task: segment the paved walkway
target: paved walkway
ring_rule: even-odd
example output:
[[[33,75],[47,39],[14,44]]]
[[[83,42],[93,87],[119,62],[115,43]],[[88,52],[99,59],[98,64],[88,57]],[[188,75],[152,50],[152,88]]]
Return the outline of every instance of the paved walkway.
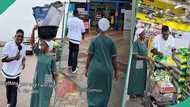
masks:
[[[109,104],[109,107],[120,107],[120,104],[122,100],[122,98],[124,87],[124,74],[125,68],[127,64],[128,56],[129,43],[128,41],[130,40],[129,36],[125,36],[127,32],[110,32],[109,34],[115,42],[117,46],[118,52],[118,59],[120,75],[121,76],[119,80],[117,81],[114,80],[113,83],[112,93]],[[86,85],[87,83],[86,78],[84,75],[86,59],[87,55],[87,50],[91,39],[94,36],[90,35],[81,43],[80,47],[79,58],[78,63],[79,61],[79,70],[77,73],[77,74],[72,75],[68,73],[67,69],[63,70],[63,75],[70,79],[77,87],[77,92],[73,95],[78,95],[78,96],[80,100],[79,102],[74,102],[76,103],[72,105],[79,105],[81,106],[75,106],[78,107],[86,107],[86,104],[82,102],[86,101]],[[66,68],[67,64],[68,54],[65,53],[68,53],[68,43],[65,44],[64,53],[64,64]],[[67,103],[63,101],[62,104]],[[84,104],[82,105],[79,104]]]

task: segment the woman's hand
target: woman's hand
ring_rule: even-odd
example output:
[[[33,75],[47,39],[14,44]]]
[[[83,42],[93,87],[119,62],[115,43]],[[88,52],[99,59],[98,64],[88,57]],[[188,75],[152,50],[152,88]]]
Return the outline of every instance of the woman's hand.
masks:
[[[58,75],[57,73],[53,73],[53,80],[55,80],[56,82]]]
[[[152,63],[152,59],[151,58],[147,56],[145,59],[151,64]]]
[[[12,58],[15,60],[19,60],[21,57],[20,52],[18,52],[15,57]]]
[[[85,76],[87,77],[88,76],[88,72],[85,72]]]
[[[85,77],[89,76],[88,75],[88,71],[87,68],[84,74],[85,74]]]
[[[158,52],[157,55],[162,56],[163,56],[163,53],[162,52]]]
[[[33,28],[33,31],[35,31],[39,28],[38,27],[36,24]]]

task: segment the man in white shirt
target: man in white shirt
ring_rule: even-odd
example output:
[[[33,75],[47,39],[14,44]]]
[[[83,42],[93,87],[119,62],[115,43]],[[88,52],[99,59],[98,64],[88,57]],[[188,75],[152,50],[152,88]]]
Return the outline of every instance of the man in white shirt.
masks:
[[[158,54],[159,53],[163,55],[168,56],[172,55],[172,51],[176,50],[175,49],[175,40],[173,36],[171,35],[170,34],[169,27],[167,26],[163,26],[162,29],[162,34],[157,36],[153,39],[153,48],[152,52],[155,54]]]
[[[72,17],[68,20],[67,27],[68,31],[69,47],[69,57],[68,64],[70,71],[72,68],[72,73],[78,72],[77,71],[78,59],[79,47],[81,39],[85,39],[84,38],[85,29],[84,24],[82,20],[78,18],[78,12],[76,9],[73,13],[73,17]]]
[[[2,74],[6,79],[6,89],[7,103],[7,107],[16,107],[17,101],[17,90],[19,83],[19,78],[21,74],[22,69],[26,68],[25,67],[25,56],[26,50],[23,44],[22,44],[24,36],[24,31],[20,29],[18,30],[17,31],[15,37],[15,41],[11,41],[5,44],[5,45],[2,52],[2,59],[1,59],[3,63],[2,68]]]

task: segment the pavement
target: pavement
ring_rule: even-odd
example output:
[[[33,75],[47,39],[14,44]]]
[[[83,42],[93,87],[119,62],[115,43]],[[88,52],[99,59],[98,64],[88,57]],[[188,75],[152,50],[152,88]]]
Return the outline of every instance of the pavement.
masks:
[[[52,96],[52,101],[51,99],[50,107],[87,107],[86,90],[87,84],[87,80],[85,76],[84,75],[87,52],[88,47],[91,40],[95,35],[96,34],[90,34],[85,38],[87,39],[83,40],[80,46],[79,59],[78,57],[79,70],[76,74],[72,74],[68,73],[67,67],[68,53],[68,45],[67,41],[64,45],[63,56],[63,62],[62,64],[63,66],[61,71],[57,71],[59,72],[58,82],[57,83],[57,87]],[[118,54],[118,60],[120,75],[120,79],[117,81],[113,80],[113,84],[112,91],[108,107],[120,107],[121,105],[122,97],[124,89],[125,77],[125,70],[127,65],[128,59],[129,48],[130,40],[130,34],[127,30],[126,32],[109,32],[110,37],[113,39],[117,46]],[[35,56],[28,56],[26,62],[26,68],[23,72],[23,74],[21,78],[21,86],[19,87],[18,100],[17,107],[29,107],[31,94],[31,89],[33,77],[35,72],[36,58]],[[4,80],[4,79],[1,74],[0,77],[0,96],[1,94],[0,101],[0,107],[6,107],[5,87],[3,86]],[[136,101],[127,101],[126,106],[127,107],[142,107],[139,101],[140,100]],[[65,84],[68,87],[64,87]]]
[[[119,66],[120,78],[118,81],[113,80],[113,84],[112,91],[108,107],[120,107],[121,105],[122,98],[124,89],[125,77],[125,70],[127,65],[128,59],[129,48],[130,34],[129,32],[110,32],[109,34],[116,44],[118,52],[118,61],[117,61]],[[67,69],[63,70],[63,74],[69,78],[69,79],[75,83],[78,88],[80,94],[81,92],[83,96],[86,92],[87,83],[86,78],[84,75],[86,59],[87,55],[87,51],[90,41],[95,35],[93,37],[93,34],[91,34],[87,36],[87,38],[83,41],[81,42],[79,56],[78,60],[79,64],[79,70],[77,73],[77,74],[72,75],[69,73],[68,73]],[[65,43],[65,44],[64,52],[62,53],[68,53],[68,43]],[[67,66],[67,63],[68,55],[64,54],[66,55],[64,57],[66,62],[63,64]],[[80,106],[83,107],[87,107],[85,106]],[[84,98],[86,97],[81,97]],[[132,105],[131,107],[133,107]]]

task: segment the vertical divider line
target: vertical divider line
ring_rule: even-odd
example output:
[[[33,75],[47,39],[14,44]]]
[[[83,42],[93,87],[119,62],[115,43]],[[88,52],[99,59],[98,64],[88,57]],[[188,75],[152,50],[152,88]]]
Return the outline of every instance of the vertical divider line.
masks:
[[[133,50],[133,43],[135,31],[136,23],[136,6],[137,0],[132,0],[132,10],[131,25],[131,31],[130,46],[130,51],[129,55],[128,66],[126,70],[125,82],[125,86],[123,95],[121,107],[128,107],[126,103],[128,95],[128,88],[129,80],[131,65]]]

